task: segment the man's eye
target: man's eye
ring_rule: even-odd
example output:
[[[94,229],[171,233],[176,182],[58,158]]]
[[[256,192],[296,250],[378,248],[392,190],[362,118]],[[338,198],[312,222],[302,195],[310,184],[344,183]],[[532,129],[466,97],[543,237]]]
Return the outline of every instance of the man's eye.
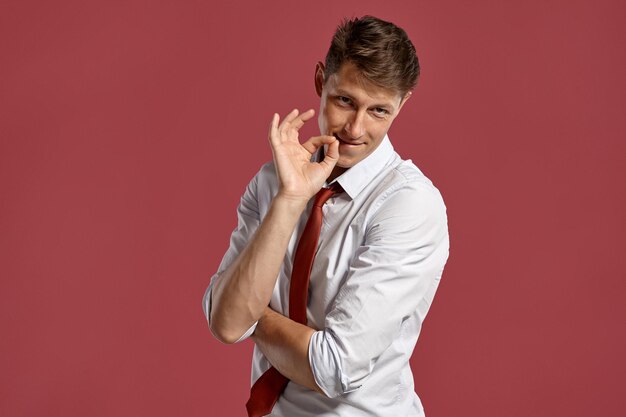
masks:
[[[337,98],[340,103],[343,104],[350,104],[351,102],[352,101],[348,98],[343,96],[338,96]]]
[[[374,107],[374,112],[378,115],[383,116],[388,114],[388,111],[386,109],[379,107],[375,108]]]

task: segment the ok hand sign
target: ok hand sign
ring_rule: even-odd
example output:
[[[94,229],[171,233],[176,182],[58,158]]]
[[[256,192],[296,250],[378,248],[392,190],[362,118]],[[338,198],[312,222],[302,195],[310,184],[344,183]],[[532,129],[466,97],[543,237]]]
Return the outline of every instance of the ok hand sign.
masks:
[[[279,193],[286,197],[291,199],[307,201],[320,190],[324,182],[330,175],[339,157],[339,143],[335,137],[325,135],[312,137],[302,144],[299,141],[299,129],[315,115],[312,109],[300,114],[297,109],[289,113],[279,125],[279,114],[274,114],[269,133],[269,138],[280,183]],[[310,162],[311,156],[322,146],[328,144],[324,160],[320,162]]]

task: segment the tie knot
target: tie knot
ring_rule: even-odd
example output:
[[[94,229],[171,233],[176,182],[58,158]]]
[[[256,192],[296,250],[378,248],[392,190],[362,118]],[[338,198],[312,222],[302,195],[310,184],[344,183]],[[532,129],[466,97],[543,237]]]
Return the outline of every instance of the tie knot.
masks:
[[[316,194],[314,202],[314,206],[322,207],[325,202],[332,196],[337,193],[341,191],[341,187],[336,183],[329,188],[323,188]]]

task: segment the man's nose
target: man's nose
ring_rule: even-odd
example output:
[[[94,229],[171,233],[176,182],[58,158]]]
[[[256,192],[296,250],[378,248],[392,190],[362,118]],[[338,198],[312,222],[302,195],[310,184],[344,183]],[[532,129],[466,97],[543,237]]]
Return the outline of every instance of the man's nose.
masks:
[[[346,133],[350,136],[351,139],[357,139],[364,135],[365,132],[364,125],[365,120],[364,119],[365,115],[364,112],[356,111],[346,125],[345,128]]]

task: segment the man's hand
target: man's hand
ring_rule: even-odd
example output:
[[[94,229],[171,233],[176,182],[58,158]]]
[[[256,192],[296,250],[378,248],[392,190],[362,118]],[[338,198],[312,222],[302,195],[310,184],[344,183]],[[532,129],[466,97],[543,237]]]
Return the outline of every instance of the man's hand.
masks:
[[[310,119],[315,115],[312,109],[301,114],[296,110],[291,111],[279,125],[279,114],[274,114],[270,128],[269,137],[276,167],[281,186],[278,194],[286,198],[306,202],[319,191],[325,181],[330,175],[339,158],[338,142],[335,137],[325,135],[312,137],[303,144],[299,142],[299,129]],[[323,162],[310,162],[311,157],[322,145],[328,145]]]

